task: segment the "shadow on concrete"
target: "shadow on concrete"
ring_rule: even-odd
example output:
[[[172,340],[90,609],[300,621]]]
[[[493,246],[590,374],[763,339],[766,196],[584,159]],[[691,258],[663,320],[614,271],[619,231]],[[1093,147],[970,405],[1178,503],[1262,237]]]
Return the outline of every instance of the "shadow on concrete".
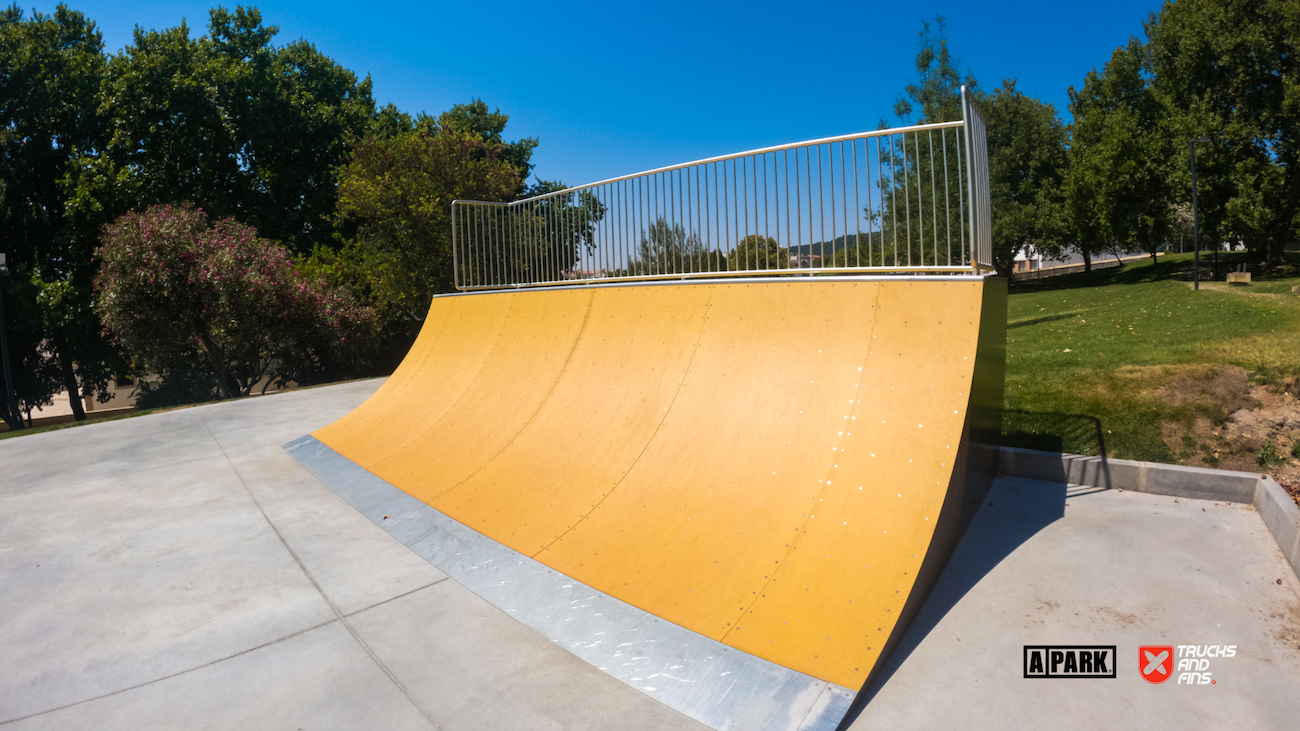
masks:
[[[1063,516],[1067,493],[1066,476],[1063,468],[1056,480],[1035,480],[1003,477],[995,481],[918,614],[884,662],[882,668],[869,679],[858,694],[838,729],[842,731],[848,728],[877,694],[887,685],[894,674],[947,613],[986,575],[1006,557],[1038,532]]]

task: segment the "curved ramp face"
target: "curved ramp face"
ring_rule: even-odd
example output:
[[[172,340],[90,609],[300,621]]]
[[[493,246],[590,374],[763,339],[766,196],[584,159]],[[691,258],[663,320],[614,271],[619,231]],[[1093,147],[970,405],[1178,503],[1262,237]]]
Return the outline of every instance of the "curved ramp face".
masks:
[[[801,673],[851,689],[861,687],[936,575],[956,539],[967,458],[966,442],[979,407],[1000,405],[1005,329],[1005,282],[988,278],[895,278],[856,281],[812,279],[520,291],[443,297],[434,301],[421,335],[400,368],[367,403],[312,436],[361,467],[463,524],[582,583],[695,633]]]

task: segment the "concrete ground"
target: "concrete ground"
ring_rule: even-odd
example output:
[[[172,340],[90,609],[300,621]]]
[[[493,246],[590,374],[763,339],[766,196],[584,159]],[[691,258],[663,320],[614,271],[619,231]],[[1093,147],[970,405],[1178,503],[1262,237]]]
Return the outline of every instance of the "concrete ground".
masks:
[[[0,441],[0,726],[4,729],[360,729],[700,729],[705,728],[594,669],[491,607],[401,546],[308,475],[279,446],[330,422],[362,402],[380,383],[367,381],[165,413]],[[1250,507],[1006,478],[998,481],[921,615],[872,688],[852,728],[1294,728],[1300,707],[1300,584]],[[1139,644],[1237,645],[1235,658],[1211,660],[1214,686],[1148,685],[1137,673]],[[1119,647],[1116,679],[1023,679],[1021,659],[1025,644],[1105,644]]]

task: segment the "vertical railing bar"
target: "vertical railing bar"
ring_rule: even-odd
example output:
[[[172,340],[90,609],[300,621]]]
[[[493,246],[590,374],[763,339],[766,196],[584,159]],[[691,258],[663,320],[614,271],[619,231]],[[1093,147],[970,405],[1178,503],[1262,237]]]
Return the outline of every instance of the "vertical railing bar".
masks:
[[[538,269],[532,278],[533,282],[539,282],[551,281],[551,275],[554,245],[554,239],[556,231],[555,215],[556,211],[555,207],[556,203],[555,198],[548,198],[542,204],[541,215],[542,233],[540,245],[538,252]]]
[[[504,282],[505,250],[508,244],[508,238],[509,234],[508,227],[509,216],[512,211],[511,208],[503,206],[498,209],[497,222],[497,244],[494,250],[495,258],[493,279],[497,286],[501,286]]]
[[[822,153],[821,144],[817,144],[818,172],[817,185],[818,183],[817,209],[820,234],[820,241],[818,245],[821,253],[819,258],[822,260],[822,266],[825,266],[824,262],[825,258],[825,214],[824,197],[825,179],[822,168]]]
[[[791,250],[794,244],[791,234],[791,226],[789,186],[789,167],[788,150],[784,150],[783,154],[782,169],[784,180],[787,234],[786,239],[786,255],[785,264],[788,269],[791,265],[789,259]]]
[[[556,237],[557,241],[553,257],[558,263],[569,259],[580,260],[588,250],[586,246],[574,245],[573,238],[574,234],[573,223],[574,206],[572,202],[573,193],[567,193],[551,199],[556,207],[555,212],[558,220],[556,224],[557,233]],[[593,240],[597,244],[591,252],[594,268],[599,268],[595,261],[599,256],[598,230],[602,220],[594,227]],[[589,192],[599,201],[604,186],[595,186]],[[584,278],[584,266],[578,265],[576,275],[577,280]],[[563,278],[562,270],[558,264],[553,266],[556,278]],[[569,277],[575,276],[571,269]]]
[[[483,277],[481,268],[479,264],[480,257],[474,256],[469,263],[477,284],[483,284]],[[478,206],[478,214],[476,217],[476,225],[479,240],[484,239],[484,215],[486,211],[483,206]]]
[[[831,246],[832,246],[831,260],[830,265],[834,264],[836,234],[837,223],[834,202],[835,202],[834,173],[834,143],[827,143],[828,172],[828,176],[830,183],[830,194],[829,198],[832,226]],[[823,241],[822,243],[823,251],[822,267],[828,266],[824,253],[825,242],[824,235],[824,225],[823,228]],[[823,204],[822,209],[824,215],[825,209]]]
[[[847,202],[847,192],[845,154],[844,147],[846,141],[840,141],[841,163],[841,189],[842,205],[841,209],[843,219],[844,245],[843,249],[845,253],[844,260],[844,266],[848,266],[848,260],[849,260],[847,247],[848,237],[848,224],[847,215],[848,211]],[[856,178],[855,180],[855,191],[856,189]]]
[[[659,207],[660,203],[659,198],[659,193],[662,183],[662,174],[656,174],[653,178],[653,203],[654,219],[649,225],[649,230],[654,231],[662,218]],[[661,251],[655,251],[655,240],[652,236],[651,241],[651,250],[655,255],[655,266],[653,272],[655,274],[663,273],[662,246],[660,246]],[[655,232],[655,235],[660,235],[662,232]]]
[[[695,207],[694,223],[696,229],[703,230],[703,220],[701,216],[703,209],[703,205],[701,188],[702,166],[696,165],[694,169],[695,173],[695,195],[694,199]],[[707,267],[707,255],[704,249],[703,233],[696,232],[698,250],[695,255],[697,267]],[[707,269],[700,269],[700,271],[710,271]]]
[[[934,253],[933,258],[934,264],[938,265],[937,236],[937,198],[933,149],[933,145],[932,130],[927,131],[927,140],[929,149],[930,167],[930,173],[932,188],[931,206],[932,216],[932,249]]]
[[[735,159],[732,159],[731,173],[730,176],[730,189],[724,180],[724,193],[727,197],[726,207],[732,215],[729,216],[727,222],[727,239],[726,244],[739,254],[739,248],[732,243],[731,227],[733,223],[732,219],[738,210],[738,206],[735,205],[735,190],[736,186],[735,181]],[[737,270],[744,270],[744,265],[737,260]],[[738,220],[734,222],[738,236],[739,234],[739,225]]]
[[[951,237],[951,214],[948,157],[949,159],[946,137],[946,128],[941,131],[941,140],[943,147],[943,151],[945,190],[945,229],[947,245],[947,265],[952,266]]]
[[[495,207],[484,207],[483,214],[483,227],[482,238],[476,258],[478,262],[480,280],[482,285],[487,286],[491,283],[490,262],[490,253],[492,242],[492,230]]]
[[[924,241],[924,230],[923,221],[924,215],[923,180],[919,168],[922,163],[922,158],[919,148],[919,132],[913,132],[915,155],[915,164],[918,165],[917,175],[918,191],[918,208],[917,212],[918,232],[919,237],[918,242],[918,252],[920,256],[919,265],[924,266],[925,262]]]
[[[891,210],[894,262],[894,266],[899,266],[899,255],[897,237],[898,230],[897,221],[897,175],[898,169],[896,156],[897,148],[894,141],[895,135],[891,135],[889,152],[890,174],[889,186],[891,201]]]
[[[911,246],[911,230],[910,185],[910,172],[906,146],[906,132],[902,136],[903,162],[903,168],[905,199],[905,212],[907,228],[906,243],[907,241],[907,265],[912,267]]]
[[[808,181],[809,203],[809,241],[808,248],[809,268],[812,269],[812,253],[814,240],[815,236],[813,218],[813,198],[811,168],[811,148],[805,147],[805,170]]]
[[[855,217],[855,266],[861,267],[861,219],[862,211],[860,201],[860,176],[856,154],[856,138],[852,143],[852,154],[854,161]],[[864,143],[864,153],[866,146]]]
[[[771,268],[771,263],[768,259],[766,240],[770,231],[768,204],[768,192],[766,164],[766,152],[757,157],[754,168],[755,174],[755,198],[756,202],[755,217],[755,229],[756,235],[764,239],[762,252],[761,267],[766,270]],[[762,166],[761,183],[760,187],[760,161]],[[760,209],[762,213],[762,222],[760,228]]]
[[[681,201],[679,209],[679,214],[683,228],[681,244],[679,248],[680,269],[679,273],[688,273],[692,271],[689,255],[690,227],[689,221],[690,217],[690,209],[689,202],[690,196],[689,179],[687,175],[687,169],[683,168],[678,171],[678,190]]]
[[[738,247],[748,239],[749,233],[748,225],[749,221],[748,216],[748,158],[743,156],[740,160],[740,188],[739,192],[741,196],[743,213],[738,220],[737,227]],[[746,251],[745,256],[746,260],[745,267],[747,271],[753,271],[754,267],[750,267],[749,252]],[[741,220],[744,224],[743,235],[741,231]]]

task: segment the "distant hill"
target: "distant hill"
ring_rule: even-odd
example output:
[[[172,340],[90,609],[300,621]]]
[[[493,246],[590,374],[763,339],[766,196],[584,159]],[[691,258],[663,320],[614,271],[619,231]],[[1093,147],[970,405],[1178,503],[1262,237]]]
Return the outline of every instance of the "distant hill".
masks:
[[[803,256],[810,254],[828,257],[845,248],[852,248],[858,245],[858,234],[851,233],[829,241],[821,242],[793,247],[790,253]],[[868,241],[868,234],[864,230],[861,234],[861,246],[865,251]]]

